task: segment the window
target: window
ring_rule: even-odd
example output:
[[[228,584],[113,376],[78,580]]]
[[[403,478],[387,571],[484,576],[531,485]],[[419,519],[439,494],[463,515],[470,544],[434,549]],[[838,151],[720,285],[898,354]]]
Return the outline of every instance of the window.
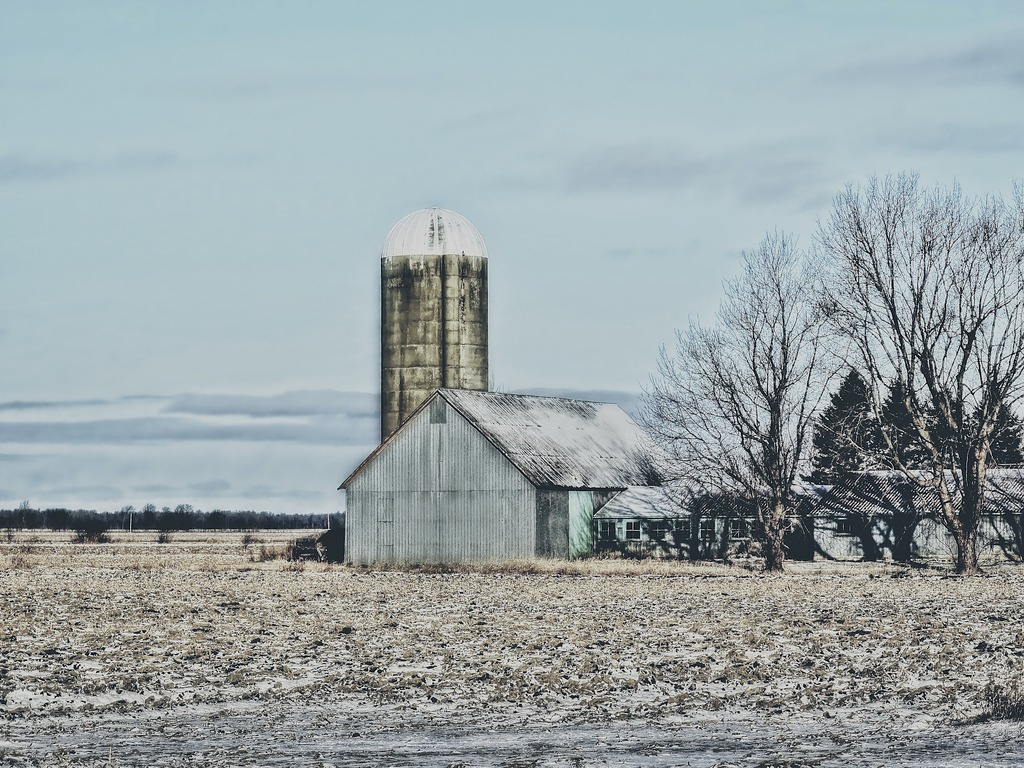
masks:
[[[687,518],[676,521],[676,529],[679,539],[687,542],[691,538],[692,532],[691,520]]]
[[[618,536],[617,527],[617,522],[614,520],[600,520],[599,522],[598,535],[600,540],[607,541],[612,541],[617,540]]]
[[[638,520],[627,520],[625,530],[626,540],[641,540],[641,522]]]
[[[699,529],[701,541],[712,541],[715,537],[715,522],[713,518],[705,517],[700,520]]]
[[[729,520],[729,534],[731,539],[742,539],[745,535],[745,521],[741,518],[736,517]]]
[[[655,520],[650,525],[650,534],[651,538],[661,541],[667,539],[673,527],[672,521],[666,520]]]
[[[844,516],[837,519],[836,522],[836,532],[840,534],[853,534],[855,531],[854,521],[849,517]]]

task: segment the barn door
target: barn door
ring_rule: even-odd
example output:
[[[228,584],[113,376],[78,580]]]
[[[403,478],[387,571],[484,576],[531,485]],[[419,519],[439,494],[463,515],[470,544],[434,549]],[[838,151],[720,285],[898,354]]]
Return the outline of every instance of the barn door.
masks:
[[[569,559],[576,559],[590,555],[593,551],[592,532],[593,506],[593,494],[589,491],[572,491],[568,492],[569,502]]]

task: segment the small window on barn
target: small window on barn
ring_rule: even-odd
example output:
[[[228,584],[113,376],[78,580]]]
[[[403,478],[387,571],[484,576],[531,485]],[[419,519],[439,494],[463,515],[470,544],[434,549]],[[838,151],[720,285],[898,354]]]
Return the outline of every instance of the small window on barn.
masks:
[[[854,521],[850,517],[844,516],[836,519],[836,532],[840,534],[853,534],[855,531]]]
[[[745,521],[741,518],[731,518],[729,526],[730,539],[740,539],[744,538],[745,532]]]
[[[626,528],[625,532],[627,540],[641,540],[641,522],[638,520],[628,520],[626,523]]]
[[[715,522],[713,518],[706,517],[701,519],[699,528],[701,541],[712,541],[715,537]]]
[[[692,532],[691,520],[687,518],[676,521],[676,530],[680,539],[687,541],[691,538]]]
[[[612,541],[617,540],[618,536],[617,531],[617,524],[615,520],[599,520],[599,539],[605,541]]]
[[[441,397],[437,397],[431,402],[430,409],[430,424],[442,424],[446,423],[446,413],[447,415],[446,403]]]

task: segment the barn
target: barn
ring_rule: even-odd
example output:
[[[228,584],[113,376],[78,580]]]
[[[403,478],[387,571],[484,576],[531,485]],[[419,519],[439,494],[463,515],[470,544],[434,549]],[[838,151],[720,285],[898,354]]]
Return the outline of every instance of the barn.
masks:
[[[626,487],[657,485],[659,481],[647,437],[618,405],[571,399],[458,389],[438,389],[340,485],[346,492],[346,559],[354,564],[482,562],[541,557],[578,558],[594,552],[594,513]]]

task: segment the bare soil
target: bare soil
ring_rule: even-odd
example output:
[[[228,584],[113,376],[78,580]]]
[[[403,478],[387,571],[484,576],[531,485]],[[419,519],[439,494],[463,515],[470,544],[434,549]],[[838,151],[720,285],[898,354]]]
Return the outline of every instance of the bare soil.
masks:
[[[152,533],[116,534],[110,544],[71,544],[70,535],[17,532],[9,543],[0,530],[0,765],[692,765],[696,766],[1021,765],[1024,761],[1021,725],[987,718],[983,691],[989,682],[1020,680],[1024,662],[1024,572],[1007,566],[975,579],[868,564],[794,564],[784,576],[764,576],[752,568],[664,563],[518,564],[441,572],[391,572],[265,559],[297,532],[245,534],[177,534],[161,545]]]

